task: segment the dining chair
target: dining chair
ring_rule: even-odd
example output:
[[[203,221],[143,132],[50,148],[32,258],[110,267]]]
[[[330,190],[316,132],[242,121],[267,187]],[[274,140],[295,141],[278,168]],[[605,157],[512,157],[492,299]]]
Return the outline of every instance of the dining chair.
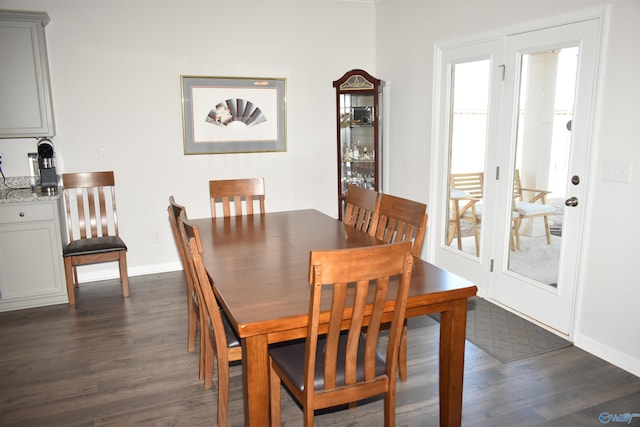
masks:
[[[170,196],[169,201],[168,212],[171,228],[183,268],[185,276],[187,295],[188,317],[188,352],[194,352],[198,329],[200,330],[200,342],[203,342],[204,329],[198,326],[203,324],[202,319],[203,314],[200,309],[199,302],[196,291],[194,287],[194,281],[188,264],[187,255],[182,238],[182,229],[180,216],[183,211],[186,217],[186,208],[180,205],[175,202],[174,196]],[[199,378],[204,380],[204,352],[201,345],[200,354]]]
[[[366,233],[369,232],[372,224],[376,224],[377,215],[380,199],[378,192],[360,187],[354,184],[349,184],[346,195],[345,205],[345,212],[343,218],[344,223]]]
[[[479,256],[479,227],[482,217],[482,206],[484,182],[484,176],[483,172],[469,172],[452,174],[451,173],[449,182],[452,211],[450,221],[450,228],[447,243],[449,246],[455,237],[457,237],[458,249],[462,249],[462,238],[460,226],[460,221],[464,220],[472,223],[475,244],[476,256]],[[462,193],[462,197],[456,196]]]
[[[108,262],[118,262],[123,297],[129,297],[129,288],[126,257],[127,247],[123,240],[119,237],[115,193],[115,182],[113,170],[104,172],[87,172],[62,174],[62,181],[66,210],[68,238],[68,243],[63,249],[63,254],[69,305],[75,305],[75,289],[78,285],[77,266]]]
[[[482,221],[483,211],[484,183],[484,176],[483,172],[468,172],[462,173],[450,174],[450,199],[453,205],[452,214],[450,221],[451,226],[448,237],[447,244],[450,245],[457,234],[458,242],[458,249],[461,249],[461,231],[459,223],[462,220],[471,222],[474,236],[476,256],[479,256],[480,246],[480,225]],[[512,232],[510,238],[510,247],[512,251],[519,247],[519,237],[518,232],[520,215],[514,209],[512,212]],[[463,192],[465,196],[457,199],[453,194]]]
[[[457,249],[462,250],[462,233],[461,220],[469,220],[468,214],[470,213],[470,222],[472,223],[473,233],[475,240],[476,256],[479,256],[479,230],[478,225],[476,204],[481,200],[470,198],[467,193],[460,190],[452,189],[449,194],[450,207],[449,218],[449,231],[447,239],[447,245],[451,245],[455,237],[457,241]]]
[[[532,188],[523,188],[521,184],[520,173],[516,168],[514,178],[514,199],[513,211],[515,215],[514,220],[513,233],[515,236],[515,243],[516,249],[520,250],[520,234],[519,230],[523,219],[539,217],[543,217],[546,241],[549,246],[551,243],[551,236],[548,216],[555,214],[555,207],[551,205],[546,204],[546,197],[551,191]],[[532,194],[530,198],[525,198],[524,193]]]
[[[257,202],[259,213],[265,213],[265,187],[263,178],[247,178],[247,179],[213,180],[209,180],[209,187],[212,217],[216,217],[218,212],[217,205],[221,205],[223,217],[235,216],[250,215],[254,213],[254,203]]]
[[[380,199],[376,222],[370,229],[370,235],[386,243],[413,241],[412,252],[415,257],[420,257],[426,230],[427,219],[426,204],[421,203],[407,199],[382,193]],[[407,381],[407,327],[406,322],[403,328],[398,363],[400,381]]]
[[[382,193],[380,198],[377,221],[370,231],[370,235],[374,236],[386,243],[411,240],[413,243],[412,255],[420,257],[426,230],[426,226],[428,217],[426,211],[426,204],[421,203],[407,199]]]
[[[384,395],[384,426],[395,426],[396,367],[413,265],[410,241],[370,247],[320,251],[311,251],[309,265],[310,297],[306,340],[274,346],[269,350],[270,364],[271,426],[281,425],[280,400],[281,384],[285,385],[304,410],[304,427],[314,426],[314,410],[352,403],[378,395]],[[384,353],[379,334],[388,292],[393,296],[394,307],[387,347]],[[391,276],[400,276],[396,281],[390,281]],[[366,335],[361,331],[365,325],[367,329]]]
[[[201,325],[206,325],[207,333],[203,334],[203,341],[200,345],[205,355],[205,373],[204,386],[207,390],[213,386],[213,373],[214,359],[217,360],[218,383],[217,422],[217,426],[225,426],[228,412],[229,392],[229,363],[242,360],[242,349],[240,340],[231,324],[219,305],[213,290],[213,285],[202,261],[203,249],[198,228],[189,222],[184,211],[180,215],[183,243],[188,254],[187,261],[194,280],[194,284],[204,316]]]

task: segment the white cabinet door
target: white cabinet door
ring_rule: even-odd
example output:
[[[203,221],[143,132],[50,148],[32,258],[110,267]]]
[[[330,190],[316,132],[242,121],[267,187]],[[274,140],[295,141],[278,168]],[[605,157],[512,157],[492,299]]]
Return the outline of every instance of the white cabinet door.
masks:
[[[51,136],[55,135],[52,107],[48,63],[44,27],[50,20],[45,13],[0,11],[0,138],[36,137]]]
[[[62,303],[68,302],[63,272],[61,248],[61,240],[56,201],[50,201],[30,204],[13,204],[0,207],[0,311]]]

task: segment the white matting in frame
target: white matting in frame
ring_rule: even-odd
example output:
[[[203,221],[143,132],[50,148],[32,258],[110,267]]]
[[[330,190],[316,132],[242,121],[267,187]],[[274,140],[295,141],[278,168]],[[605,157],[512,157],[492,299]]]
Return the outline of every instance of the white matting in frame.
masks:
[[[238,153],[286,151],[286,79],[281,78],[217,77],[195,76],[181,76],[184,147],[184,154]]]

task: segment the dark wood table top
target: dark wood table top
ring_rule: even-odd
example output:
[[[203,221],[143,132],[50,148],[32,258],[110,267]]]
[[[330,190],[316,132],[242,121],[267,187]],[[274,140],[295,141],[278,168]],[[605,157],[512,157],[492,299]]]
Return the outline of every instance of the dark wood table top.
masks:
[[[205,266],[212,277],[217,295],[242,337],[306,327],[309,296],[308,272],[309,254],[310,250],[347,248],[382,244],[378,240],[362,233],[333,218],[314,210],[299,210],[229,218],[210,218],[195,220],[200,232],[204,250],[203,259]],[[419,259],[414,265],[412,281],[408,302],[407,316],[438,311],[437,304],[476,295],[476,287],[470,282]]]

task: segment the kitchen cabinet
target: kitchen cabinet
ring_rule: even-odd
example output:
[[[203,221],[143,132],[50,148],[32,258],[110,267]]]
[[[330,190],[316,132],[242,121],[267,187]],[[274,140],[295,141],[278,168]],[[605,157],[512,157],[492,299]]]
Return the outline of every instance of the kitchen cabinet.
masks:
[[[342,219],[347,188],[350,183],[375,191],[382,191],[382,135],[381,130],[382,116],[381,112],[382,100],[382,89],[384,82],[372,76],[363,70],[355,69],[346,73],[339,79],[333,82],[336,92],[338,171],[338,206],[339,218]]]
[[[46,42],[44,28],[50,20],[45,12],[33,12],[0,10],[0,138],[45,137],[50,137],[55,135]]]
[[[60,218],[64,218],[63,201],[59,196],[36,202],[0,204],[0,311],[5,311],[63,303],[68,303],[62,255],[62,239]]]

